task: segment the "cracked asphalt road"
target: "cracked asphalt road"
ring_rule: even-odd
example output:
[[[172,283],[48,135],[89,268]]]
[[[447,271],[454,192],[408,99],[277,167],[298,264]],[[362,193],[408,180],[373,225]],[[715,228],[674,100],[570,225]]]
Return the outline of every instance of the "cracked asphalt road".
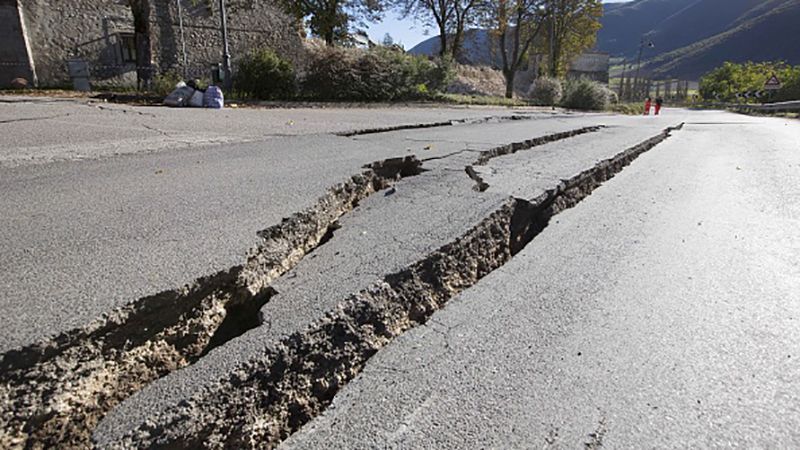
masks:
[[[161,409],[175,405],[227,376],[238,361],[255,360],[270,342],[321,318],[344,296],[418,259],[456,237],[510,195],[529,200],[592,165],[685,120],[686,128],[633,163],[576,207],[557,216],[536,239],[508,263],[453,300],[424,325],[406,332],[367,362],[366,370],[337,394],[331,407],[284,443],[289,448],[345,448],[593,446],[798,446],[799,341],[794,334],[800,288],[797,197],[799,125],[795,121],[673,110],[661,118],[517,111],[526,118],[343,137],[336,134],[351,130],[514,114],[509,110],[411,108],[324,110],[200,111],[197,116],[169,109],[38,101],[0,105],[0,125],[15,131],[3,134],[4,153],[0,153],[0,286],[0,351],[5,352],[81,326],[136,299],[242,263],[258,232],[311,205],[326,189],[360,171],[364,163],[415,154],[428,172],[401,181],[390,191],[370,197],[342,219],[332,238],[272,286],[278,293],[260,311],[267,323],[217,348],[194,365],[157,380],[108,414],[93,438],[100,446],[110,445]],[[597,125],[603,129],[494,159],[476,169],[490,189],[479,194],[464,171],[486,149]]]
[[[197,278],[241,263],[247,250],[255,244],[257,232],[312,204],[326,189],[361,171],[364,164],[394,156],[418,155],[420,159],[443,157],[467,148],[478,151],[498,145],[602,122],[622,123],[631,119],[609,116],[575,115],[570,117],[545,115],[529,120],[400,131],[347,138],[323,133],[324,127],[309,135],[276,137],[247,143],[186,148],[95,159],[0,167],[0,211],[0,240],[4,257],[0,260],[0,313],[3,317],[0,350],[5,351],[84,325],[108,311],[124,305],[140,297],[180,286]],[[472,114],[484,117],[487,111],[455,110],[453,119]],[[56,106],[88,109],[86,105],[60,102]],[[400,109],[407,121],[420,111]],[[381,126],[393,123],[391,117],[378,119]],[[442,160],[431,160],[425,168],[435,168]],[[40,129],[46,138],[59,130]],[[271,110],[261,110],[262,118],[276,114]],[[433,110],[438,119],[447,111]],[[504,117],[510,113],[504,109],[495,111]],[[291,109],[277,114],[302,113]],[[13,153],[13,141],[5,151]],[[337,130],[349,125],[337,124]]]
[[[456,120],[476,119],[513,114],[515,110],[487,107],[398,107],[342,108],[333,107],[281,109],[228,108],[221,111],[202,109],[130,106],[85,99],[78,100],[0,96],[0,168],[60,161],[106,158],[121,155],[160,152],[204,146],[259,141],[284,136],[339,133],[368,129]],[[539,110],[538,115],[553,115]]]
[[[800,445],[800,337],[797,332],[800,315],[800,202],[800,152],[800,122],[774,119],[750,119],[724,113],[694,113],[682,131],[643,156],[577,206],[561,214],[516,257],[449,304],[424,326],[408,331],[371,359],[362,373],[339,393],[325,413],[288,439],[281,448],[532,448],[536,447],[679,448],[759,447],[792,448]],[[523,152],[491,162],[495,177],[506,181],[530,177],[541,154]],[[520,175],[509,176],[512,166]]]

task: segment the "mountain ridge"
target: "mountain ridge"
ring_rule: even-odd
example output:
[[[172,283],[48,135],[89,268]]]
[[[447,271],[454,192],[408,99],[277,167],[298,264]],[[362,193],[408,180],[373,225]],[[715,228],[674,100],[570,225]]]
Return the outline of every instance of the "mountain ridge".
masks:
[[[800,45],[792,39],[800,22],[800,0],[633,0],[629,2],[606,4],[602,22],[603,26],[598,34],[596,49],[616,57],[626,58],[630,64],[636,60],[641,40],[654,43],[654,47],[645,46],[642,58],[643,70],[657,78],[678,78],[695,81],[705,73],[727,61],[736,62],[782,60],[792,64],[800,64]],[[464,43],[467,62],[475,64],[490,64],[489,54],[486,30],[471,30]],[[438,50],[438,37],[433,37],[410,49],[411,53],[434,55]]]
[[[661,6],[662,13],[665,0],[634,0],[612,10],[603,17],[604,26],[598,35],[597,47],[613,56],[626,57],[629,62],[634,60],[639,47],[639,40],[633,38],[638,31],[646,41],[654,43],[655,48],[646,47],[643,57],[643,69],[657,78],[671,77],[696,80],[708,71],[727,61],[739,62],[754,61],[784,60],[792,64],[800,64],[800,45],[795,44],[787,37],[797,33],[795,29],[800,21],[800,0],[675,0],[667,17],[660,19],[656,6]],[[633,24],[635,18],[641,20],[642,24]]]

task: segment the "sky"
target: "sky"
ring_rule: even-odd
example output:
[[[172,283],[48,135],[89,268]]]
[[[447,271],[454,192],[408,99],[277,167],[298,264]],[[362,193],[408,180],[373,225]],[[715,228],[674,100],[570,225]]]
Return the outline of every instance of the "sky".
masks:
[[[404,19],[399,18],[397,12],[389,11],[380,23],[376,23],[368,24],[367,32],[371,39],[376,42],[382,42],[383,38],[386,33],[390,34],[396,43],[402,43],[406,50],[410,49],[420,42],[438,34],[435,26],[426,30],[424,23],[416,23],[412,18]],[[630,0],[604,0],[604,3],[624,2]]]

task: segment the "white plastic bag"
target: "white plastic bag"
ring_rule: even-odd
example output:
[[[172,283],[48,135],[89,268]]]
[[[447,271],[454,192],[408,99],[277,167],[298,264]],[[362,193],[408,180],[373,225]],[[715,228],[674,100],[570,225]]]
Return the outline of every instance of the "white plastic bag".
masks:
[[[205,92],[204,97],[204,106],[208,108],[222,109],[224,105],[224,98],[222,90],[216,86],[209,86]]]

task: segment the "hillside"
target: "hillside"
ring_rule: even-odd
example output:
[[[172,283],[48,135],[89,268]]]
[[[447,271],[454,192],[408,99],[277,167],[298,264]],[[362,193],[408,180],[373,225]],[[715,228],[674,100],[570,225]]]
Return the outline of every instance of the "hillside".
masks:
[[[459,59],[460,64],[483,65],[498,67],[501,65],[500,57],[497,52],[493,51],[493,43],[491,42],[489,32],[482,29],[471,29],[465,31],[463,44],[462,55]],[[412,54],[427,55],[435,55],[439,53],[440,47],[439,35],[429,38],[407,51]]]
[[[598,34],[598,48],[615,56],[635,56],[641,37],[655,29],[667,18],[674,15],[698,0],[638,0],[627,3],[605,4],[605,14],[602,20],[603,26]]]
[[[748,60],[759,61],[781,59],[795,64],[800,63],[800,47],[795,39],[786,36],[796,36],[800,15],[800,0],[635,0],[608,9],[603,20],[604,27],[598,35],[598,48],[615,56],[623,56],[633,60],[636,56],[640,35],[655,44],[654,48],[647,48],[644,55],[645,69],[659,77],[672,77],[697,80],[702,74],[726,61],[744,62]]]
[[[800,26],[800,0],[634,0],[629,2],[608,4],[602,21],[603,27],[598,34],[597,49],[615,56],[628,58],[629,63],[635,61],[642,37],[654,44],[653,48],[646,47],[643,56],[643,69],[659,78],[671,77],[692,80],[698,80],[703,74],[726,61],[741,62],[750,61],[784,60],[792,64],[800,64],[800,42],[797,37]],[[464,63],[497,65],[496,56],[493,61],[488,34],[485,30],[469,30],[465,37]],[[438,37],[432,37],[409,51],[419,54],[435,54],[439,48]]]

